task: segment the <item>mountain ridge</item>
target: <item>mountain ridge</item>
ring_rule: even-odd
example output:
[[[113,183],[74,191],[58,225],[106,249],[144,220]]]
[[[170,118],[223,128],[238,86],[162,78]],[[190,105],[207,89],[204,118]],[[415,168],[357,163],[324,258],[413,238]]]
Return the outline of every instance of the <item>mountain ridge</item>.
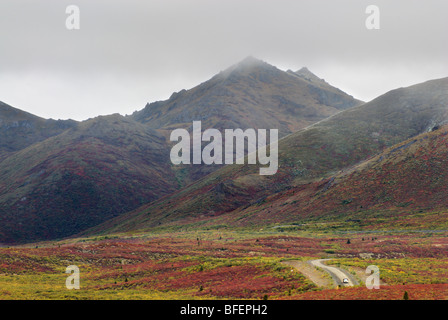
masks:
[[[61,120],[45,119],[32,114],[13,107],[5,103],[0,101],[0,161],[10,154],[33,144],[34,143],[42,141],[48,138],[59,134],[68,129],[76,126],[78,122],[71,120]]]
[[[147,124],[156,129],[162,129],[166,126],[170,129],[175,125],[179,127],[188,127],[193,120],[202,120],[205,127],[211,127],[219,129],[232,128],[278,128],[281,136],[288,134],[313,122],[322,119],[343,109],[364,103],[340,91],[337,96],[339,100],[335,103],[324,105],[329,101],[318,101],[325,98],[325,94],[319,95],[321,88],[314,88],[312,93],[308,83],[299,77],[295,77],[267,63],[249,56],[242,61],[230,67],[190,90],[183,90],[174,94],[167,100],[147,104],[145,108],[130,115],[135,120]],[[218,115],[226,120],[220,122],[212,118]],[[274,113],[282,121],[276,121],[273,116]],[[207,110],[206,114],[199,112],[199,110]],[[336,101],[336,96],[331,98]]]
[[[446,158],[448,151],[448,123],[430,131],[422,133],[390,147],[373,157],[320,181],[316,181],[275,195],[267,203],[242,209],[231,214],[231,217],[224,217],[219,223],[234,221],[238,226],[257,221],[265,221],[269,219],[269,211],[276,211],[276,216],[270,218],[274,221],[289,223],[304,221],[340,223],[350,224],[368,229],[394,228],[429,229],[442,229],[447,227],[448,203],[446,196],[447,189],[448,165]]]
[[[312,87],[305,81],[254,58],[248,58],[192,89],[174,93],[169,100],[153,103],[130,116],[111,115],[98,117],[80,122],[47,120],[16,110],[23,117],[31,120],[36,130],[28,132],[6,130],[12,142],[5,142],[6,147],[17,143],[17,147],[0,154],[0,242],[21,242],[66,237],[98,224],[169,194],[216,170],[220,167],[204,166],[189,167],[172,165],[169,157],[171,145],[167,136],[172,129],[192,126],[191,120],[202,120],[204,130],[208,125],[217,128],[270,128],[280,126],[284,135],[338,112],[340,108],[350,107],[362,103],[343,93],[333,96],[327,91]],[[329,96],[329,106],[320,100]]]
[[[317,85],[296,75],[292,75],[256,58],[249,57],[220,72],[208,80],[189,90],[183,90],[174,94],[167,100],[147,104],[145,108],[130,115],[131,119],[143,123],[160,132],[169,140],[170,132],[175,129],[182,128],[192,131],[192,121],[201,121],[202,129],[212,128],[220,130],[240,128],[244,130],[249,128],[258,129],[278,129],[280,138],[348,108],[362,104],[362,102],[343,92],[325,83]],[[219,168],[219,166],[180,166],[176,168],[183,172],[184,186],[193,182]]]
[[[393,90],[363,105],[346,110],[287,136],[279,141],[279,170],[276,175],[269,177],[261,177],[256,174],[258,166],[227,166],[197,181],[188,187],[151,204],[147,205],[97,227],[91,232],[118,231],[126,231],[152,228],[162,225],[205,222],[213,217],[228,214],[233,211],[263,203],[268,197],[291,188],[303,188],[316,180],[331,178],[334,174],[374,156],[385,149],[412,137],[434,129],[448,121],[448,78],[442,78],[403,88]]]

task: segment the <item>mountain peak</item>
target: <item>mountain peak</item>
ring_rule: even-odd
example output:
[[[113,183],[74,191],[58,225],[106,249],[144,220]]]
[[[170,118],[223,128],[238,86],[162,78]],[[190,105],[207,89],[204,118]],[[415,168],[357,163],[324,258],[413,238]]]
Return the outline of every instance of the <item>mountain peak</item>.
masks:
[[[305,68],[297,74],[292,71],[286,72],[252,56],[248,56],[238,63],[234,64],[208,80],[193,88],[175,93],[167,100],[147,104],[143,110],[135,112],[131,117],[136,121],[150,124],[154,128],[168,130],[174,125],[183,126],[195,120],[201,119],[206,126],[218,128],[256,128],[260,127],[279,128],[282,136],[304,127],[331,114],[355,105],[359,105],[358,101],[314,76],[316,80],[306,80],[304,74]],[[307,77],[313,74],[308,72]]]
[[[248,56],[245,58],[236,65],[243,66],[255,66],[264,65],[268,65],[267,63],[263,61],[252,56]]]
[[[306,80],[314,82],[325,82],[325,81],[317,76],[313,73],[306,67],[302,67],[301,69],[295,72],[292,72],[296,75]]]
[[[226,76],[232,74],[233,72],[242,73],[248,73],[252,72],[256,70],[278,70],[277,68],[263,61],[252,56],[249,56],[244,59],[238,63],[228,68],[222,72],[220,73]]]

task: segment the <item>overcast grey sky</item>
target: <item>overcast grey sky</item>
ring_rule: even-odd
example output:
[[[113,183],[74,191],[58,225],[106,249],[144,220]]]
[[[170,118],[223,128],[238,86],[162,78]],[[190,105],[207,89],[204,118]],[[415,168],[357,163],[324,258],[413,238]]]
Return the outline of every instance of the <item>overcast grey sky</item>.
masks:
[[[51,0],[0,0],[0,100],[21,109],[46,118],[81,120],[103,114],[119,113],[129,114],[144,107],[146,103],[169,98],[172,92],[190,88],[207,80],[215,74],[251,55],[285,70],[297,70],[304,66],[333,85],[360,99],[367,101],[392,89],[434,79],[448,76],[448,0],[381,0],[311,0],[305,1],[267,0]],[[67,5],[77,5],[80,9],[81,30],[67,30],[65,23],[67,17],[66,10]],[[365,9],[372,3],[380,8],[380,30],[367,30]]]

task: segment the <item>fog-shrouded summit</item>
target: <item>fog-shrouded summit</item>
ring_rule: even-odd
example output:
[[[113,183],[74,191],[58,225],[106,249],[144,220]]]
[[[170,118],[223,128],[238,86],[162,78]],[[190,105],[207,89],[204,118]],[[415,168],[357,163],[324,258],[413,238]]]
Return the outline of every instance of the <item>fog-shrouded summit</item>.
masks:
[[[228,128],[274,128],[279,129],[280,138],[312,123],[321,120],[342,110],[358,105],[362,103],[351,96],[329,85],[325,87],[320,83],[313,83],[301,77],[283,71],[265,62],[253,57],[249,57],[221,72],[207,81],[189,90],[183,90],[172,95],[169,100],[156,102],[149,104],[142,110],[134,113],[131,117],[136,120],[157,129],[168,130],[175,127],[189,127],[192,121],[201,120],[204,127],[211,127],[219,129]]]
[[[172,92],[191,87],[229,65],[250,54],[285,69],[290,68],[295,71],[305,65],[318,76],[364,101],[368,101],[391,89],[445,76],[448,72],[448,46],[446,40],[448,2],[439,0],[416,1],[402,0],[389,1],[379,0],[377,4],[381,10],[381,30],[367,30],[365,20],[370,16],[364,12],[369,3],[362,2],[318,0],[314,1],[234,0],[202,1],[187,2],[183,0],[159,1],[140,1],[108,0],[106,6],[101,2],[83,0],[73,4],[81,8],[81,30],[68,33],[64,24],[67,4],[60,2],[55,6],[55,0],[27,1],[26,9],[19,1],[1,0],[0,11],[5,15],[0,21],[0,37],[2,41],[0,87],[2,91],[1,99],[35,114],[46,117],[81,120],[111,113],[129,114],[142,108],[145,103],[168,98]]]
[[[273,68],[278,69],[264,61],[253,56],[247,56],[247,57],[232,66],[231,66],[224,71],[219,74],[231,73],[233,71],[250,71],[251,69],[260,68],[266,68],[271,69]]]
[[[312,82],[297,75],[288,73],[259,59],[250,56],[220,72],[212,78],[189,90],[183,90],[172,95],[169,100],[150,103],[142,110],[134,113],[130,117],[136,121],[143,123],[162,132],[167,138],[173,129],[182,128],[191,129],[192,121],[201,121],[203,129],[214,128],[219,130],[232,129],[277,129],[280,138],[348,108],[362,104],[362,102],[343,92],[323,82]],[[183,182],[187,184],[215,170],[219,166],[181,166],[183,171]]]

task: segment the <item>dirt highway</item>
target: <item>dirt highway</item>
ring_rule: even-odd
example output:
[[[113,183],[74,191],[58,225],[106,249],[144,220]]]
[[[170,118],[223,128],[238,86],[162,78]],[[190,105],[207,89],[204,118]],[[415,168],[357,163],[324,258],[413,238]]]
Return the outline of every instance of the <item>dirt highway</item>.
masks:
[[[331,259],[320,259],[316,260],[313,260],[309,263],[316,267],[320,268],[324,270],[330,274],[335,284],[339,286],[352,286],[357,285],[359,284],[357,280],[349,273],[345,270],[337,267],[333,267],[325,265],[323,262],[333,260]],[[348,279],[348,283],[344,283],[343,281],[344,279]]]
[[[326,261],[335,260],[333,259],[318,259],[316,260],[311,260],[306,262],[295,260],[282,262],[285,264],[289,265],[293,267],[303,274],[318,286],[321,287],[342,286],[352,286],[360,284],[350,273],[345,270],[341,268],[328,266],[322,262]],[[322,276],[322,272],[327,272],[331,276],[332,280],[326,278]],[[344,283],[344,279],[348,279],[346,283]]]

